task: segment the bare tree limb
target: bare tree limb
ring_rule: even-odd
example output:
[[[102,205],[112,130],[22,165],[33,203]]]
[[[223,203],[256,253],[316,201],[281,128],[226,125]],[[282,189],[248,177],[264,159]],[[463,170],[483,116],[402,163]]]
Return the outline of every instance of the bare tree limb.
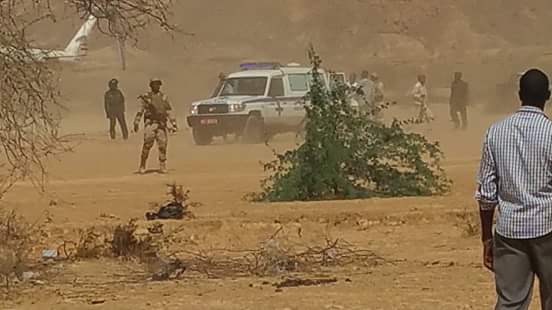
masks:
[[[0,0],[0,198],[17,180],[28,179],[42,190],[46,180],[46,172],[45,159],[70,150],[58,131],[61,118],[59,113],[62,108],[58,83],[59,78],[56,65],[39,59],[30,44],[27,34],[29,28],[39,22],[56,22],[56,8],[61,8],[58,0]],[[170,33],[178,29],[168,21],[173,0],[65,0],[61,6],[75,11],[83,17],[92,13],[104,26],[103,33],[124,40],[130,39],[137,40],[139,32],[155,24]]]

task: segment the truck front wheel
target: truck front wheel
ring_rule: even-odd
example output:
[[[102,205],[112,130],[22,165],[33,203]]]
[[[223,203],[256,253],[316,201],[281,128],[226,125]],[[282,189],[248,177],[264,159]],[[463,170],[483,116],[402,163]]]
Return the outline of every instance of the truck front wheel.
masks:
[[[193,138],[196,145],[207,145],[211,144],[213,139],[213,135],[208,131],[204,129],[203,130],[198,128],[193,128],[192,131]]]
[[[265,130],[264,122],[263,118],[257,115],[250,115],[245,125],[242,136],[243,142],[251,144],[256,144],[264,142],[266,137]]]

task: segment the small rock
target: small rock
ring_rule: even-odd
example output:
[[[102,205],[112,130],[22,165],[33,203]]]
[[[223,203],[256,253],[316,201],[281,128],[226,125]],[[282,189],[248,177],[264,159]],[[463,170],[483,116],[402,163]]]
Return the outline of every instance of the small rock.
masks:
[[[93,299],[88,302],[93,305],[99,304],[101,304],[105,303],[105,299],[97,298],[99,299]]]
[[[370,226],[370,221],[369,221],[365,219],[361,219],[357,221],[358,229],[359,230],[367,230]]]
[[[36,272],[28,271],[22,273],[22,279],[25,280],[29,280],[38,278],[40,274]]]
[[[120,218],[112,214],[101,213],[100,216],[100,218],[113,219],[118,219]]]
[[[148,232],[147,228],[143,227],[140,227],[136,229],[135,234],[137,236],[145,236],[149,235],[149,230]]]

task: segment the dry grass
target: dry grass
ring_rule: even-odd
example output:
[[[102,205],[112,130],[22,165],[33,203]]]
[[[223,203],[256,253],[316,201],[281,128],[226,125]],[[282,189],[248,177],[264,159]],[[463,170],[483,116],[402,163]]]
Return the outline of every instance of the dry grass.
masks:
[[[463,235],[466,237],[471,237],[478,236],[480,232],[479,216],[476,211],[464,209],[463,211],[455,214],[456,218],[456,222],[455,226],[462,230]]]
[[[32,224],[28,222],[14,211],[10,211],[0,210],[0,279],[4,285],[6,292],[9,293],[14,279],[22,279],[23,272],[29,269],[33,261],[31,257],[40,244],[44,234],[42,226],[37,223]]]

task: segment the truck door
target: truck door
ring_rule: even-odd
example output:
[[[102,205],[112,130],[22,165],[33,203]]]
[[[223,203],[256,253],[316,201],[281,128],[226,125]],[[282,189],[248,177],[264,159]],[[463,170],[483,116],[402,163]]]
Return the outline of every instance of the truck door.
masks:
[[[289,112],[287,113],[288,117],[287,122],[291,124],[293,128],[297,128],[303,122],[306,115],[304,98],[305,94],[309,91],[309,83],[310,73],[293,73],[288,75],[285,82],[287,83],[287,88],[289,91],[286,97],[286,100],[288,103],[287,107]]]
[[[266,122],[282,125],[285,111],[285,105],[286,103],[284,99],[284,89],[283,80],[281,76],[277,77],[272,77],[268,93],[268,97],[270,98],[270,102],[268,106],[269,110],[267,114],[271,116],[269,120],[264,119],[266,124]]]

